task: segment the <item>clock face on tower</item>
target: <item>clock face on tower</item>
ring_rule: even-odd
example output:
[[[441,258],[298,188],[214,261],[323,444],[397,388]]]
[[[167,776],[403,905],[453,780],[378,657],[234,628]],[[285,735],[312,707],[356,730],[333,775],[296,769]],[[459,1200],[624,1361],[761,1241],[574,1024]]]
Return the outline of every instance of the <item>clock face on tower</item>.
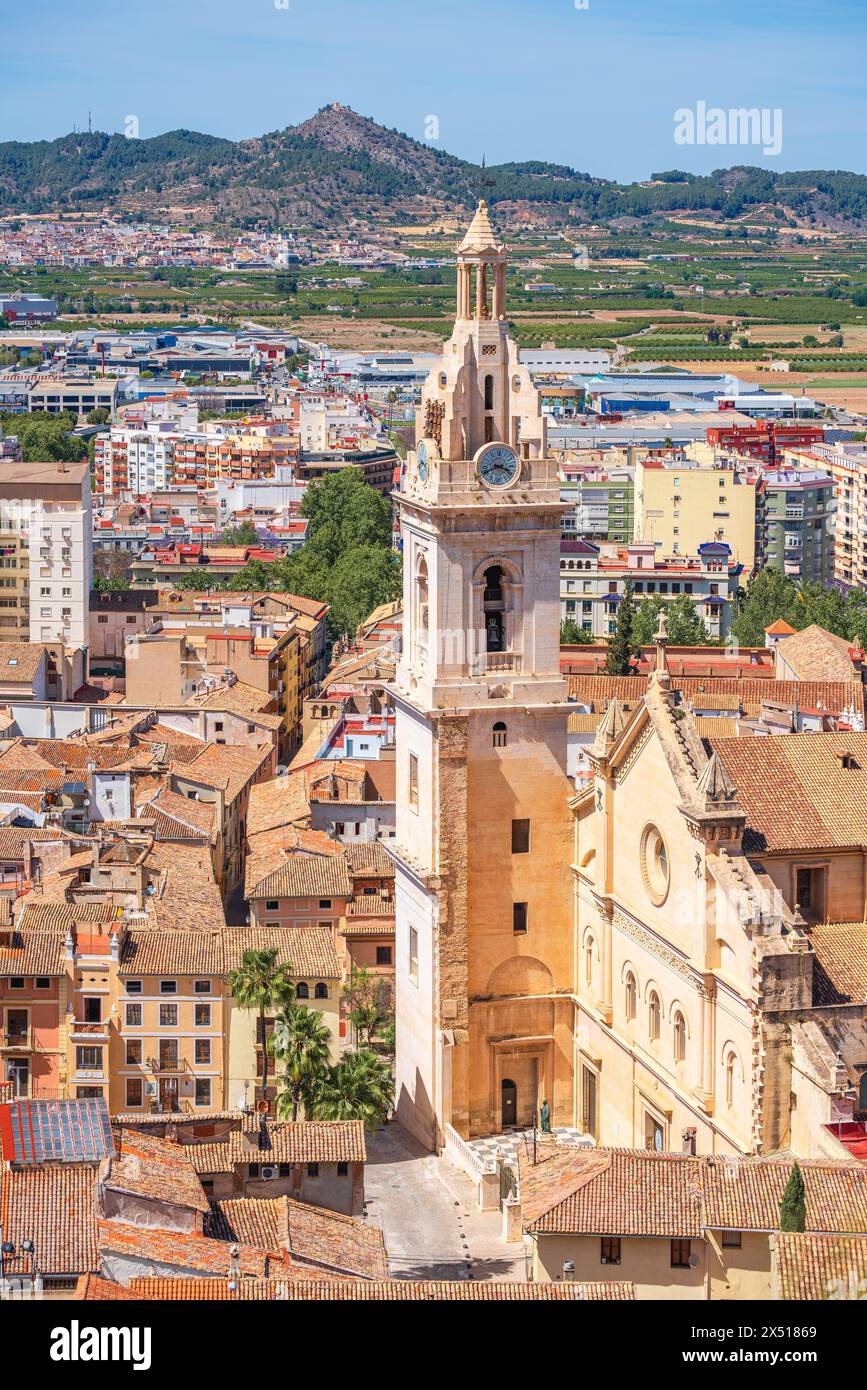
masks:
[[[493,487],[503,487],[514,480],[518,472],[518,458],[516,452],[509,445],[501,443],[492,443],[484,448],[477,457],[477,468],[480,479],[487,485]]]
[[[427,446],[423,440],[418,445],[416,453],[416,465],[418,478],[422,482],[426,481],[428,474],[428,459]]]

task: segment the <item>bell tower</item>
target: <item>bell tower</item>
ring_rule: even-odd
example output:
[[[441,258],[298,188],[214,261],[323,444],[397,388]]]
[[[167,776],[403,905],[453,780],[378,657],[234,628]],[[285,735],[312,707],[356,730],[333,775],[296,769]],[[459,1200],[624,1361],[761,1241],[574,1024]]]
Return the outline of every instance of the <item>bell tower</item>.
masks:
[[[495,238],[486,204],[481,201],[457,255],[457,317],[440,362],[426,381],[416,422],[416,449],[409,454],[404,489],[398,496],[404,561],[404,646],[396,683],[428,708],[469,705],[501,698],[565,699],[565,687],[559,671],[559,541],[562,510],[557,466],[547,455],[546,424],[530,374],[521,363],[505,317],[506,251]]]
[[[510,336],[505,313],[507,258],[482,200],[457,253],[457,313],[452,333],[424,387],[401,491],[396,495],[403,551],[404,635],[394,686],[397,749],[396,920],[398,1117],[429,1147],[439,1147],[447,1124],[464,1136],[496,1132],[506,1123],[531,1123],[544,1094],[561,1124],[572,1120],[570,1007],[554,995],[571,991],[571,896],[564,867],[569,863],[566,758],[566,685],[559,666],[559,553],[562,510],[557,465],[547,454],[546,426],[535,387]],[[500,1094],[509,1096],[508,1119],[503,1118]]]

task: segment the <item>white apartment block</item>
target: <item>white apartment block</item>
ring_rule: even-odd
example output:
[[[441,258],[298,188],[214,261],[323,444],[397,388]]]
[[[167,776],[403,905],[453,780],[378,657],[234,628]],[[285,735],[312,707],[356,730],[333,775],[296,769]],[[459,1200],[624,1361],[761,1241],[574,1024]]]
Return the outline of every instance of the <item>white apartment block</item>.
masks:
[[[149,493],[170,487],[173,479],[174,451],[179,434],[161,423],[137,428],[112,428],[110,432],[97,438],[94,453],[95,469],[100,491],[108,495],[118,492]]]
[[[92,518],[89,467],[87,463],[55,464],[28,463],[5,468],[0,475],[0,506],[6,526],[29,540],[29,571],[25,582],[29,605],[30,640],[34,642],[63,642],[66,646],[87,647],[89,640],[89,599],[92,583]]]

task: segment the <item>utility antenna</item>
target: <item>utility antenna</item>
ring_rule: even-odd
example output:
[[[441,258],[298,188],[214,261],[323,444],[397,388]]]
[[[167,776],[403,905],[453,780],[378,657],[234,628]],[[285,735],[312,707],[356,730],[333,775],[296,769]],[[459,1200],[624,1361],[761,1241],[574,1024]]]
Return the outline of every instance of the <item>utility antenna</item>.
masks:
[[[92,114],[90,110],[88,112],[88,133],[91,134],[92,132]]]

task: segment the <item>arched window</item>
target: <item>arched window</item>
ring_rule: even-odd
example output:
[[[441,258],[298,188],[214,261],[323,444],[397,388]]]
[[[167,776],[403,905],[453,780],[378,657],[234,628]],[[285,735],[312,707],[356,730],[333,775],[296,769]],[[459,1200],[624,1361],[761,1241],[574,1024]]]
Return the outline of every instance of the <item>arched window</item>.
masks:
[[[321,982],[316,984],[315,989],[315,999],[328,999],[328,986],[324,983]]]
[[[592,935],[587,935],[585,942],[585,979],[588,986],[592,985],[593,971],[593,963],[594,941]]]
[[[309,989],[307,983],[301,982],[296,985],[295,995],[297,999],[309,999]]]
[[[507,743],[507,727],[504,722],[499,721],[494,724],[492,740],[494,747],[504,747]]]
[[[627,974],[625,988],[625,1005],[626,1017],[628,1021],[635,1020],[637,1009],[637,986],[634,974],[631,971]]]
[[[428,572],[426,560],[422,555],[418,563],[416,573],[417,595],[417,639],[421,645],[426,647],[428,638],[429,620],[429,595]]]
[[[649,1033],[651,1040],[658,1040],[660,1033],[660,1024],[661,1012],[660,1003],[658,995],[655,991],[651,991],[648,1003],[648,1017]]]
[[[484,579],[483,605],[486,647],[487,652],[501,652],[505,650],[505,628],[504,624],[505,604],[502,583],[503,575],[502,568],[498,565],[492,565],[485,571]]]
[[[859,1086],[859,1110],[863,1111],[867,1110],[867,1072],[863,1072],[861,1076]]]
[[[725,1067],[725,1085],[726,1103],[732,1106],[734,1099],[736,1056],[734,1052],[730,1051],[726,1056]]]
[[[676,1062],[681,1062],[685,1059],[686,1049],[686,1028],[684,1016],[679,1010],[674,1017],[674,1057]]]
[[[484,381],[484,408],[487,412],[494,409],[494,379],[492,374],[486,374]]]

